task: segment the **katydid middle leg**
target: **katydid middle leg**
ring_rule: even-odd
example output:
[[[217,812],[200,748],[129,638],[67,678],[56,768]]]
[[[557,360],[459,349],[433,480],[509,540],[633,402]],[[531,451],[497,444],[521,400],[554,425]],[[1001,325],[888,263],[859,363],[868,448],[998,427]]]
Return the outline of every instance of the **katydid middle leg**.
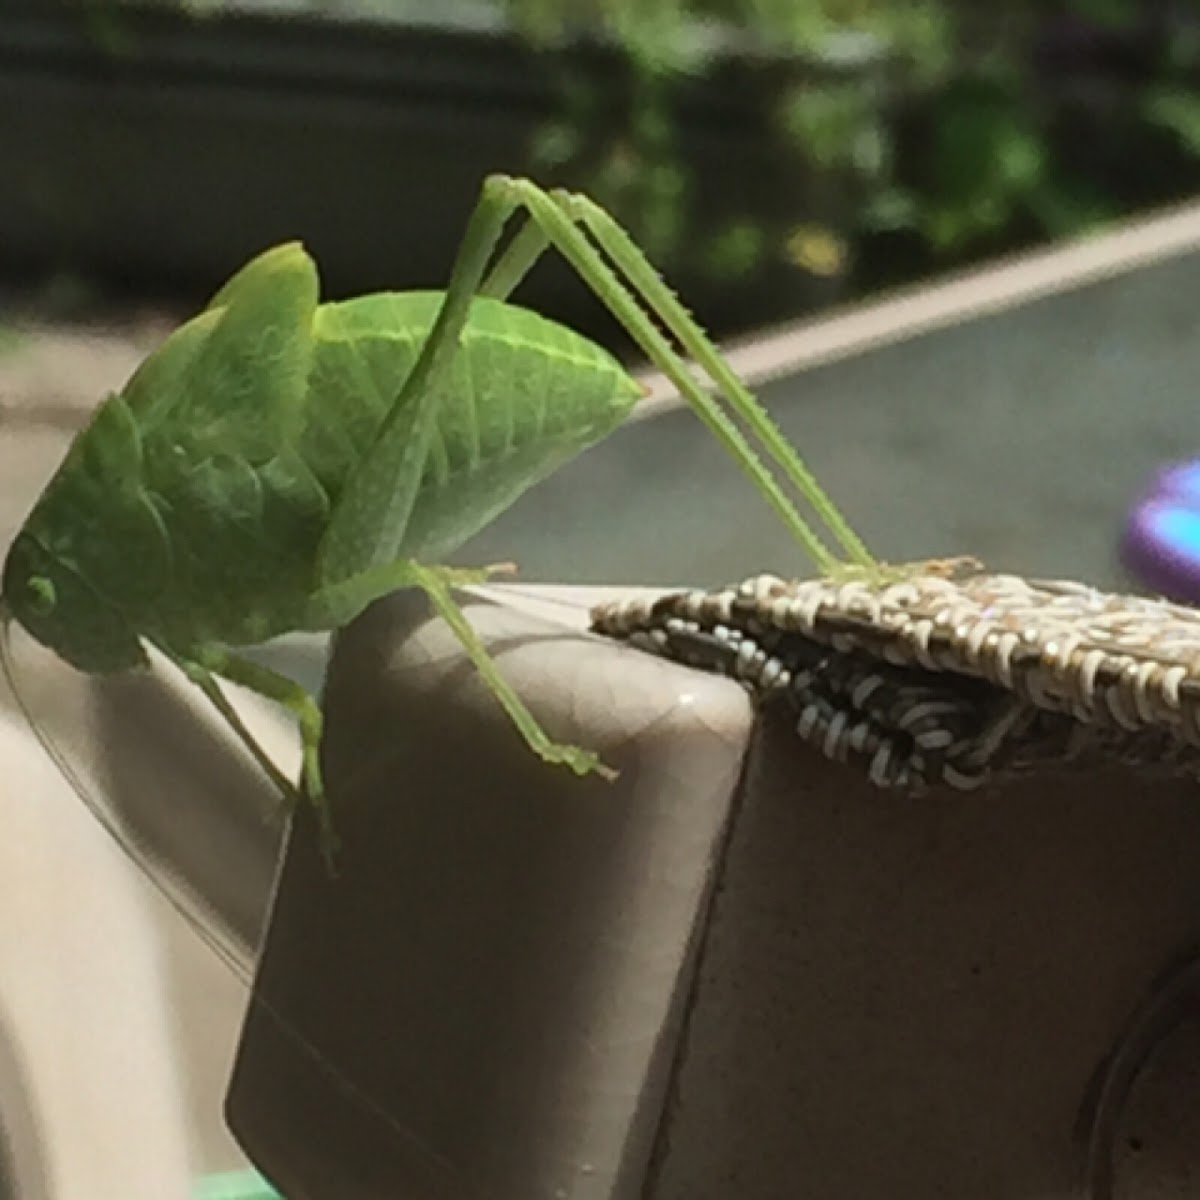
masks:
[[[608,779],[616,776],[593,752],[568,744],[554,741],[544,730],[506,679],[451,594],[452,587],[483,583],[497,574],[511,571],[511,563],[476,569],[425,565],[403,559],[384,568],[371,568],[358,576],[330,586],[314,598],[316,621],[343,624],[363,610],[372,600],[401,588],[415,586],[424,591],[437,614],[443,619],[530,749],[545,762],[566,766],[578,774],[597,773]]]

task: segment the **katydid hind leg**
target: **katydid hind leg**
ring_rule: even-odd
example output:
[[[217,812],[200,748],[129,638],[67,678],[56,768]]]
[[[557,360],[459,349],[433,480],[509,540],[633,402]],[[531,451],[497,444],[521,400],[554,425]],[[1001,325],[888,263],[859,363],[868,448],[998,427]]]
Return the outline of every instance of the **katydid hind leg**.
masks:
[[[787,480],[809,504],[849,558],[861,566],[873,566],[873,558],[795,450],[732,369],[630,236],[605,210],[583,195],[568,195],[563,201],[621,271],[640,299],[671,333],[693,361],[702,367],[736,415],[751,429],[765,452],[783,472]]]
[[[556,247],[655,364],[669,378],[822,570],[835,570],[839,558],[804,519],[733,420],[708,393],[657,326],[657,319],[709,375],[718,393],[758,439],[762,450],[810,505],[850,559],[869,566],[870,556],[799,458],[625,232],[608,215],[585,198],[564,192],[548,193],[528,181],[492,175],[473,214],[441,310],[420,357],[376,439],[340,499],[320,549],[318,569],[320,583],[334,582],[401,557],[405,531],[416,499],[453,360],[475,293],[506,297],[550,243]],[[528,221],[484,278],[506,222],[518,208],[526,210]]]
[[[616,222],[583,197],[561,191],[547,193],[528,180],[492,176],[488,183],[513,206],[525,208],[543,236],[560,252],[650,359],[670,380],[767,501],[818,567],[828,572],[837,568],[838,558],[799,512],[733,420],[708,393],[654,322],[659,321],[709,375],[716,391],[761,442],[761,449],[814,509],[850,558],[867,565],[872,559],[799,459],[673,295],[657,273]],[[540,244],[535,242],[519,254],[510,246],[520,271]],[[503,259],[494,275],[505,276]]]

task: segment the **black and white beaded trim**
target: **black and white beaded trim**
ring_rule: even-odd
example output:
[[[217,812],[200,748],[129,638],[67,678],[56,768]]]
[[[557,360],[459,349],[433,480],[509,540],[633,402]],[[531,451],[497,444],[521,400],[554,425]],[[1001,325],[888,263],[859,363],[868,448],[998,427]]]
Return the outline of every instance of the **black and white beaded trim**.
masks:
[[[736,678],[763,702],[787,701],[795,710],[798,735],[830,758],[858,766],[880,787],[912,787],[940,783],[964,789],[1049,762],[1113,759],[1200,775],[1200,611],[1143,597],[1108,594],[1073,582],[1041,582],[954,565],[921,564],[876,582],[863,575],[842,580],[786,581],[766,574],[716,591],[692,591],[602,605],[593,612],[593,629],[666,657]]]

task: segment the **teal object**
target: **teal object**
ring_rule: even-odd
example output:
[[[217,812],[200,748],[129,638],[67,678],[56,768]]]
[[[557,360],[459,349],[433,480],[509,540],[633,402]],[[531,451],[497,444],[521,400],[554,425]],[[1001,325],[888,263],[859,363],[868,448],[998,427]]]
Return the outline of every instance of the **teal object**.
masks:
[[[193,1193],[193,1200],[284,1200],[260,1175],[251,1170],[227,1172],[209,1175],[200,1180]]]

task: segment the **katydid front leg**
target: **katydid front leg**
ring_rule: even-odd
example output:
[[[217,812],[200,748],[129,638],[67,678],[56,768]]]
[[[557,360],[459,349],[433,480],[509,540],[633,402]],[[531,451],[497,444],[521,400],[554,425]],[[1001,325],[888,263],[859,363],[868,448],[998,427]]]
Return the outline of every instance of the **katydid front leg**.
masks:
[[[296,720],[301,739],[303,787],[317,817],[322,851],[328,867],[333,870],[337,841],[320,767],[320,746],[324,720],[316,700],[299,684],[290,678],[220,647],[201,645],[184,657],[168,652],[189,679],[196,684],[228,723],[255,759],[286,796],[297,798],[296,788],[283,777],[250,733],[214,677],[219,676],[273,701],[288,710]]]

